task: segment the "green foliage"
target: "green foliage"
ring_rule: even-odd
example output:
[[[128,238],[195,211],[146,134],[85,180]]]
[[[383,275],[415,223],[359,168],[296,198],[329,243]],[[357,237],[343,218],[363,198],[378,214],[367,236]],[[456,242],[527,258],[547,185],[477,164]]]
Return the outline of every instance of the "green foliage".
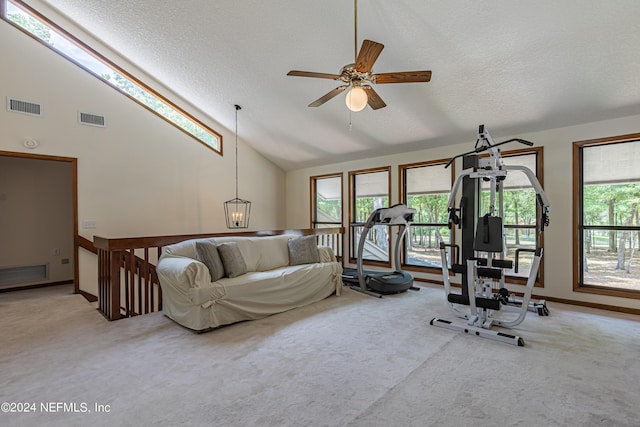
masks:
[[[447,223],[448,214],[447,207],[449,194],[432,194],[414,195],[408,197],[407,206],[416,209],[416,214],[414,218],[414,223]]]
[[[355,203],[355,222],[364,223],[375,209],[376,201],[377,201],[383,205],[378,207],[383,207],[388,206],[388,197],[364,197],[356,198]]]
[[[197,124],[155,96],[118,73],[114,72],[112,80],[110,76],[103,76],[109,82],[124,92],[159,114],[188,132],[192,135],[213,147],[219,148],[217,139],[213,135]]]
[[[435,248],[439,247],[436,231],[439,229],[445,241],[449,241],[449,231],[447,227],[420,226],[415,224],[423,224],[427,223],[434,224],[447,224],[448,218],[448,212],[447,208],[449,195],[448,193],[443,193],[439,194],[425,194],[408,196],[407,206],[416,209],[416,214],[414,217],[414,223],[410,229],[411,244],[418,247]]]
[[[632,206],[640,202],[640,184],[634,183],[626,184],[598,185],[585,185],[583,191],[583,220],[586,225],[603,225],[608,226],[625,225],[632,210]],[[610,219],[609,208],[612,204],[614,216]]]
[[[516,190],[503,190],[503,197],[504,215],[503,220],[505,225],[535,225],[536,219],[536,195],[534,189],[520,189]],[[489,191],[482,191],[481,201],[485,214],[489,209]],[[496,205],[496,215],[498,214]]]
[[[21,14],[15,13],[17,14],[9,14],[8,19],[12,22],[23,28],[30,33],[36,36],[40,39],[49,44],[51,44],[51,34],[49,28],[39,21],[32,17],[27,15]]]
[[[341,222],[342,214],[342,205],[341,200],[337,199],[327,199],[319,195],[318,194],[316,201],[316,206],[318,211],[323,213],[329,217],[330,217],[333,222]],[[317,217],[316,220],[320,220]]]

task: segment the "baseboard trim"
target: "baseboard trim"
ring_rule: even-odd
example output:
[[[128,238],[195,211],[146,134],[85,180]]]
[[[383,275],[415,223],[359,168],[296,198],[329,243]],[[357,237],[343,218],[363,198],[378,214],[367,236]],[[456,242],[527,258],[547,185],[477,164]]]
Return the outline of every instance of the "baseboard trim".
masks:
[[[88,302],[96,302],[98,299],[98,297],[92,294],[82,290],[78,290],[78,294],[82,295]]]
[[[579,306],[598,309],[616,312],[627,313],[627,314],[640,315],[640,309],[610,305],[606,304],[595,303],[576,300],[552,297],[548,296],[532,294],[532,298],[561,303],[570,305]],[[433,284],[443,285],[442,281],[419,278],[414,278],[415,281]],[[460,285],[452,283],[450,287],[460,288]],[[519,292],[513,292],[517,296],[522,296],[523,294]]]
[[[536,295],[532,295],[532,298],[541,299],[548,301],[561,303],[565,304],[585,307],[630,314],[636,315],[640,315],[640,309],[631,308],[627,307],[623,307],[605,304],[595,303],[575,300],[552,297],[546,296]]]

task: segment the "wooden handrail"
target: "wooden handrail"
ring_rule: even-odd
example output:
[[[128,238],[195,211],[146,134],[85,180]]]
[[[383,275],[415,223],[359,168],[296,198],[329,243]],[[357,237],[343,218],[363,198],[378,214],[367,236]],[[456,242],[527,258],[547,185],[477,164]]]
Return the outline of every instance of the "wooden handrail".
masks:
[[[82,236],[78,235],[76,237],[76,245],[86,250],[95,254],[99,253],[97,249],[92,241]]]
[[[217,233],[210,233],[178,235],[138,237],[120,238],[106,238],[95,235],[93,243],[96,248],[110,251],[128,249],[133,247],[138,248],[144,248],[161,247],[187,240],[203,238],[234,236],[254,236],[258,237],[271,236],[286,234],[309,235],[319,235],[344,234],[344,227],[335,227],[333,228],[301,229],[269,230],[265,231],[257,231]]]
[[[288,234],[317,236],[318,244],[332,247],[337,257],[342,258],[342,237],[344,233],[344,227],[303,229],[272,230],[264,231],[198,234],[120,238],[109,238],[94,236],[93,243],[79,236],[77,244],[91,251],[89,246],[93,246],[98,256],[99,309],[109,321],[162,310],[161,288],[151,254],[155,249],[155,260],[159,259],[164,246],[192,239],[233,236],[262,237]],[[140,255],[136,255],[136,249]]]

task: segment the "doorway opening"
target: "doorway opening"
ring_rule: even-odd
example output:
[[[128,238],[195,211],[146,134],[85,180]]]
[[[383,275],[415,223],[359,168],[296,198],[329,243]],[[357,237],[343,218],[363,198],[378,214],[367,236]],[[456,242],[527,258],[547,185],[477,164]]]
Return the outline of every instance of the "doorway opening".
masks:
[[[0,233],[3,237],[3,245],[0,245],[0,291],[74,283],[74,294],[79,292],[78,248],[76,244],[78,235],[77,222],[77,158],[42,155],[27,153],[0,151]]]

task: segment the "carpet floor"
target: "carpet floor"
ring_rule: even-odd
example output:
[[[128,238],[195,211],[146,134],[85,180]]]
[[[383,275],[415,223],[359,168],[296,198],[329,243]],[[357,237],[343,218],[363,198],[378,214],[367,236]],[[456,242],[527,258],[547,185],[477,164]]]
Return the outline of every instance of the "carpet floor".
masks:
[[[551,316],[541,318],[531,312],[515,332],[526,340],[526,347],[517,347],[428,325],[432,317],[455,320],[446,306],[442,288],[432,287],[377,299],[345,288],[342,296],[255,321],[239,323],[199,335],[185,329],[158,313],[109,322],[80,295],[73,295],[68,287],[55,287],[0,294],[0,402],[4,402],[0,416],[0,426],[173,425],[214,426],[571,426],[636,426],[640,425],[640,317],[548,302]]]

